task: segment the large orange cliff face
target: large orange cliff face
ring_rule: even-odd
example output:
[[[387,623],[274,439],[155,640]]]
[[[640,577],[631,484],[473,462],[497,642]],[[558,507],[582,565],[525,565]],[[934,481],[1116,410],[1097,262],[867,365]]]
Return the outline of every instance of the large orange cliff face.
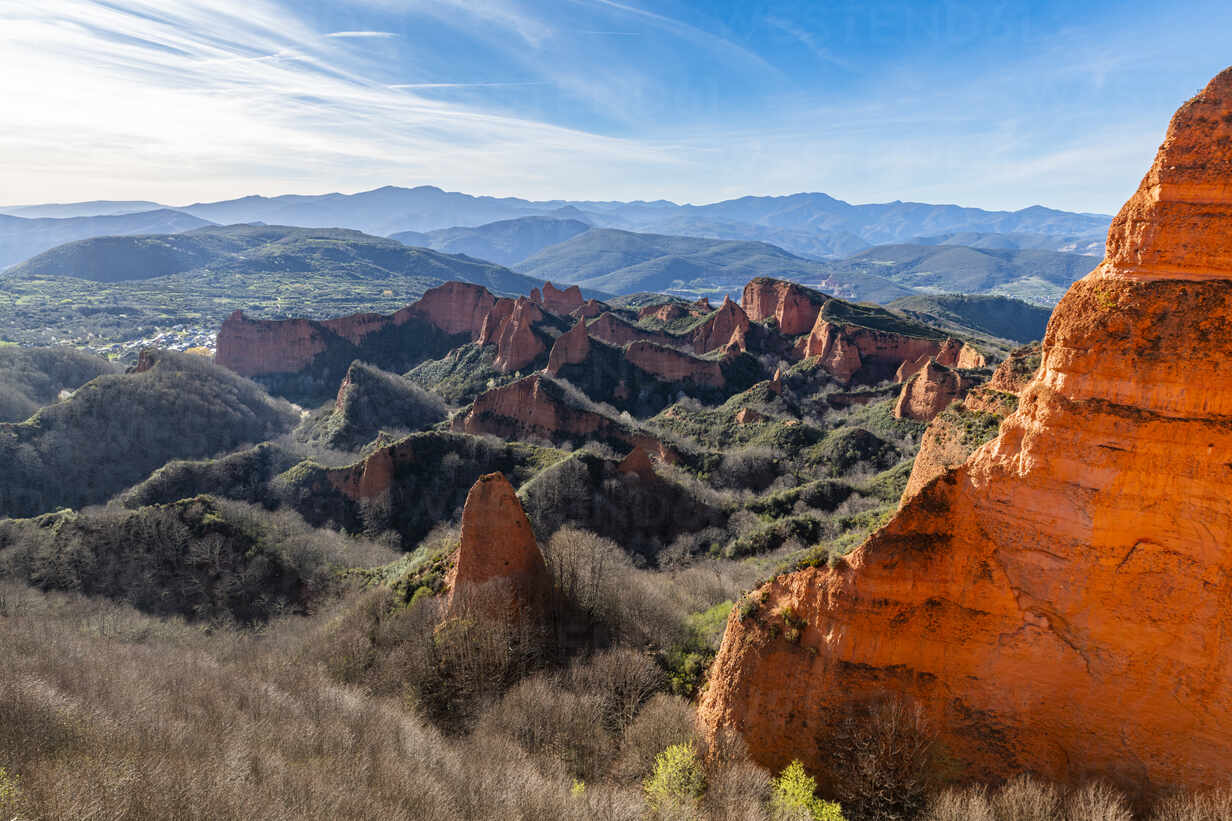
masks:
[[[1232,76],[1229,69],[1177,113],[1150,173],[1114,222],[1104,263],[1068,291],[1049,323],[1039,368],[995,439],[978,449],[965,464],[931,481],[838,569],[810,569],[783,576],[766,587],[759,613],[742,621],[734,611],[699,709],[708,728],[736,727],[761,763],[778,768],[796,756],[824,775],[822,748],[855,698],[892,694],[920,704],[964,778],[992,780],[1025,770],[1069,783],[1100,775],[1135,790],[1214,786],[1232,775],[1232,519],[1232,384],[1226,369],[1232,358]],[[808,621],[797,645],[771,630],[787,605]]]
[[[814,302],[804,288],[793,282],[758,277],[746,284],[741,300],[741,306],[750,320],[758,322],[771,318],[775,318],[780,332],[787,336],[796,336],[810,332],[816,321],[821,305]]]

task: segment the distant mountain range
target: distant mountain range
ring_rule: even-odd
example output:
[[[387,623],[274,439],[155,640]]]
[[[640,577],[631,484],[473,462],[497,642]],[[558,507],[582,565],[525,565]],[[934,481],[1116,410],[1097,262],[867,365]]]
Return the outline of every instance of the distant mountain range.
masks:
[[[450,228],[471,227],[529,216],[574,220],[595,226],[651,233],[769,242],[793,253],[816,258],[841,258],[873,245],[914,241],[918,238],[968,233],[1031,235],[1032,247],[1053,250],[1081,250],[1080,242],[1102,242],[1110,221],[1108,216],[1067,212],[1036,206],[1013,212],[907,202],[854,205],[818,192],[771,197],[745,197],[704,205],[681,205],[667,201],[534,201],[511,197],[499,198],[450,192],[431,186],[404,188],[389,186],[355,194],[256,196],[211,203],[198,203],[173,209],[215,224],[262,223],[311,227],[343,227],[383,236],[409,231],[424,233]],[[118,214],[134,208],[158,208],[153,202],[104,202],[14,207],[0,211],[25,217],[79,217],[89,214]]]

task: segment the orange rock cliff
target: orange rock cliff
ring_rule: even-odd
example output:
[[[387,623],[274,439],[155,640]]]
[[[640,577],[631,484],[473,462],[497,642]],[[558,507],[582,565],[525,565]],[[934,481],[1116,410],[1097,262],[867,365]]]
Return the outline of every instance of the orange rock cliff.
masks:
[[[446,578],[449,594],[447,610],[455,610],[474,590],[499,584],[501,590],[483,591],[489,594],[482,604],[490,607],[493,603],[491,593],[496,596],[502,609],[513,608],[520,614],[541,605],[550,583],[549,575],[530,523],[512,486],[502,473],[482,475],[471,488],[463,508],[460,543],[454,562]]]
[[[1144,791],[1225,784],[1232,770],[1232,506],[1232,383],[1226,367],[1232,359],[1232,74],[1229,68],[1175,114],[1152,168],[1111,226],[1104,262],[1067,292],[1048,324],[1040,367],[994,439],[977,450],[965,464],[936,478],[836,569],[808,569],[780,577],[757,593],[755,613],[734,609],[699,710],[710,731],[726,726],[740,731],[755,759],[776,769],[797,756],[826,779],[826,741],[855,699],[891,694],[920,704],[965,779],[998,779],[1023,770],[1070,783],[1096,775]],[[794,645],[774,629],[788,606],[807,624]]]

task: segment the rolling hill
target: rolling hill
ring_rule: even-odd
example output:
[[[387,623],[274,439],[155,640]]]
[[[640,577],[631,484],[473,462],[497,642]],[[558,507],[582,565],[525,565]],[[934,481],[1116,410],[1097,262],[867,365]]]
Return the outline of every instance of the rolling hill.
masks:
[[[983,335],[1020,344],[1042,339],[1051,310],[1004,296],[943,294],[909,296],[892,302],[887,307],[919,322],[940,328],[954,335]]]
[[[789,279],[826,290],[841,297],[884,302],[910,293],[910,289],[894,284],[866,270],[834,279],[824,264],[799,257],[767,243],[648,234],[596,228],[543,250],[514,267],[520,272],[539,279],[576,281],[581,285],[615,294],[656,291],[695,295],[739,293],[746,281],[759,276]]]
[[[929,245],[953,245],[992,250],[1047,250],[1095,256],[1103,256],[1105,241],[1103,236],[1070,236],[1015,232],[1011,233],[961,232],[911,239],[908,244]]]
[[[9,277],[71,277],[106,283],[188,274],[253,276],[264,273],[301,274],[353,280],[414,278],[441,280],[455,279],[480,284],[502,293],[525,293],[540,283],[488,262],[405,246],[399,242],[344,229],[310,229],[276,226],[235,225],[201,229],[181,234],[91,238],[63,245],[41,254],[6,272]]]
[[[399,232],[389,237],[410,246],[424,247],[450,254],[463,254],[507,266],[520,262],[544,248],[567,240],[590,229],[590,224],[574,219],[559,219],[551,217],[524,217],[515,219],[503,220],[475,227],[455,227],[422,233],[413,231]]]
[[[209,225],[206,220],[176,211],[162,209],[129,214],[59,218],[27,218],[0,214],[0,270],[20,262],[47,250],[69,242],[102,235],[172,234]]]
[[[1048,306],[1054,305],[1074,281],[1092,270],[1100,262],[1098,257],[1039,250],[985,249],[946,245],[937,246],[901,244],[878,246],[841,261],[822,263],[835,278],[850,278],[859,274],[876,275],[907,289],[924,293],[998,294]]]

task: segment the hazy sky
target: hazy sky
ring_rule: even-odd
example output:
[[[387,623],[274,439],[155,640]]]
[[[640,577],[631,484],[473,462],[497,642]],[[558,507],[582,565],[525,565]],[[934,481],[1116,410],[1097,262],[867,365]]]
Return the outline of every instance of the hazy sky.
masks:
[[[174,205],[253,194],[351,192],[386,185],[432,184],[472,193],[546,198],[716,200],[740,195],[822,191],[856,203],[902,199],[1014,209],[1037,203],[1073,210],[1114,212],[1138,184],[1175,108],[1232,60],[1232,2],[1055,2],[983,3],[601,0],[0,0],[0,204],[99,199],[150,199]]]

